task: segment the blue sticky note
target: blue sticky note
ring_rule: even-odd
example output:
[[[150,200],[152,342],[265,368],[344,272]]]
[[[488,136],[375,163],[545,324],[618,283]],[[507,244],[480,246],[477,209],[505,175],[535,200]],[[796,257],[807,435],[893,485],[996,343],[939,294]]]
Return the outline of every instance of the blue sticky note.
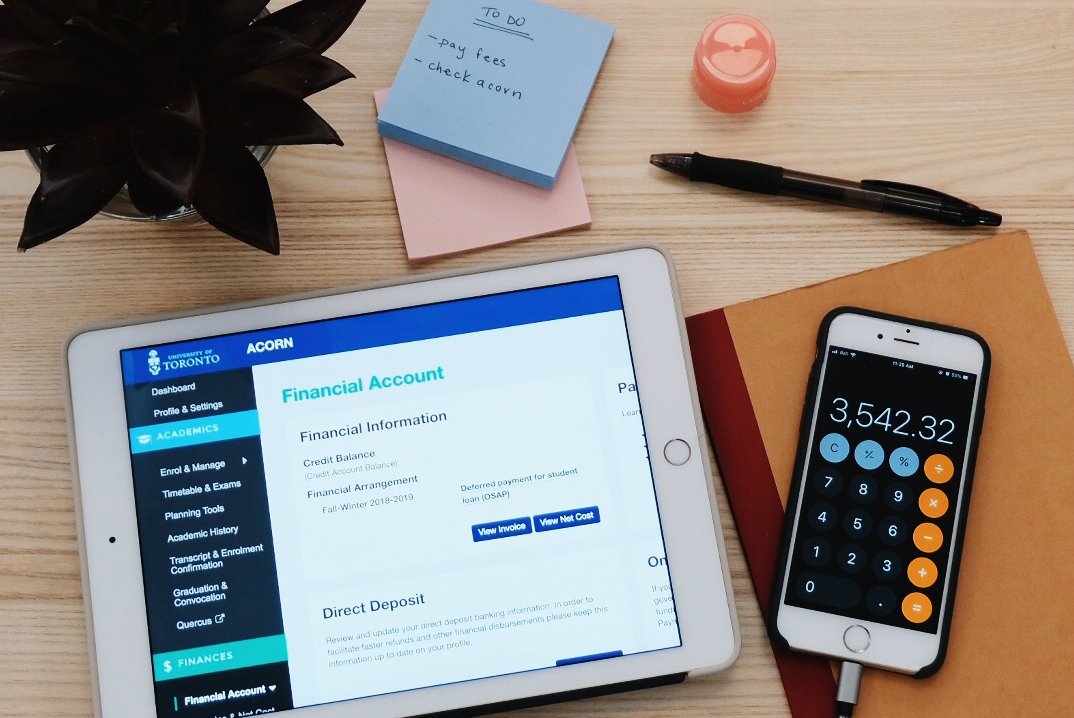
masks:
[[[432,0],[397,75],[388,101],[378,117],[380,134],[546,189],[553,187],[615,31],[613,26],[533,0]]]

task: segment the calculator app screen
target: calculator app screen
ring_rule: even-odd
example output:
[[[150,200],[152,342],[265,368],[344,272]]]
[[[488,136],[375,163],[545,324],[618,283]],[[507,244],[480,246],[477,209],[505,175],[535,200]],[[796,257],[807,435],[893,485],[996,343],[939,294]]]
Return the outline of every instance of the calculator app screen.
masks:
[[[791,605],[924,632],[937,633],[952,545],[977,380],[974,374],[830,345],[805,473],[802,499],[785,600]]]

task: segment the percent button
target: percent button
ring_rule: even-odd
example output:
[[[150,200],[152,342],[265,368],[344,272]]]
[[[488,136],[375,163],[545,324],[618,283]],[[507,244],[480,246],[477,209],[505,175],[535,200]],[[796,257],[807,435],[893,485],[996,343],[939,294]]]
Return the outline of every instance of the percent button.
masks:
[[[912,449],[908,447],[899,447],[892,452],[889,458],[889,466],[893,473],[901,477],[909,477],[916,473],[920,465],[920,461],[917,453]]]

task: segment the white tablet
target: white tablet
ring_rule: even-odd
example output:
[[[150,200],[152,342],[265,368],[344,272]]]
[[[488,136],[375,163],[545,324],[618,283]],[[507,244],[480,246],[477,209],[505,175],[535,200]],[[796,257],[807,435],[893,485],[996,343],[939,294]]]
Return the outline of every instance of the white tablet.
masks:
[[[100,717],[228,718],[289,710],[298,718],[391,718],[449,711],[474,713],[681,680],[689,674],[726,668],[737,658],[739,636],[682,323],[668,260],[659,250],[642,248],[316,297],[300,298],[79,333],[67,348],[89,631]]]

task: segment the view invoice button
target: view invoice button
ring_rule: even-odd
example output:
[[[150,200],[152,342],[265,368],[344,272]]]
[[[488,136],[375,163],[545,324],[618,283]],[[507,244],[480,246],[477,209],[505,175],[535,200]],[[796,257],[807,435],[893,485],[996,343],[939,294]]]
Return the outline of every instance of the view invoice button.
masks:
[[[533,529],[530,517],[522,517],[481,524],[471,526],[473,539],[476,542],[532,533]]]
[[[600,523],[600,514],[597,506],[582,508],[534,516],[534,527],[537,532],[542,532],[596,523]]]

